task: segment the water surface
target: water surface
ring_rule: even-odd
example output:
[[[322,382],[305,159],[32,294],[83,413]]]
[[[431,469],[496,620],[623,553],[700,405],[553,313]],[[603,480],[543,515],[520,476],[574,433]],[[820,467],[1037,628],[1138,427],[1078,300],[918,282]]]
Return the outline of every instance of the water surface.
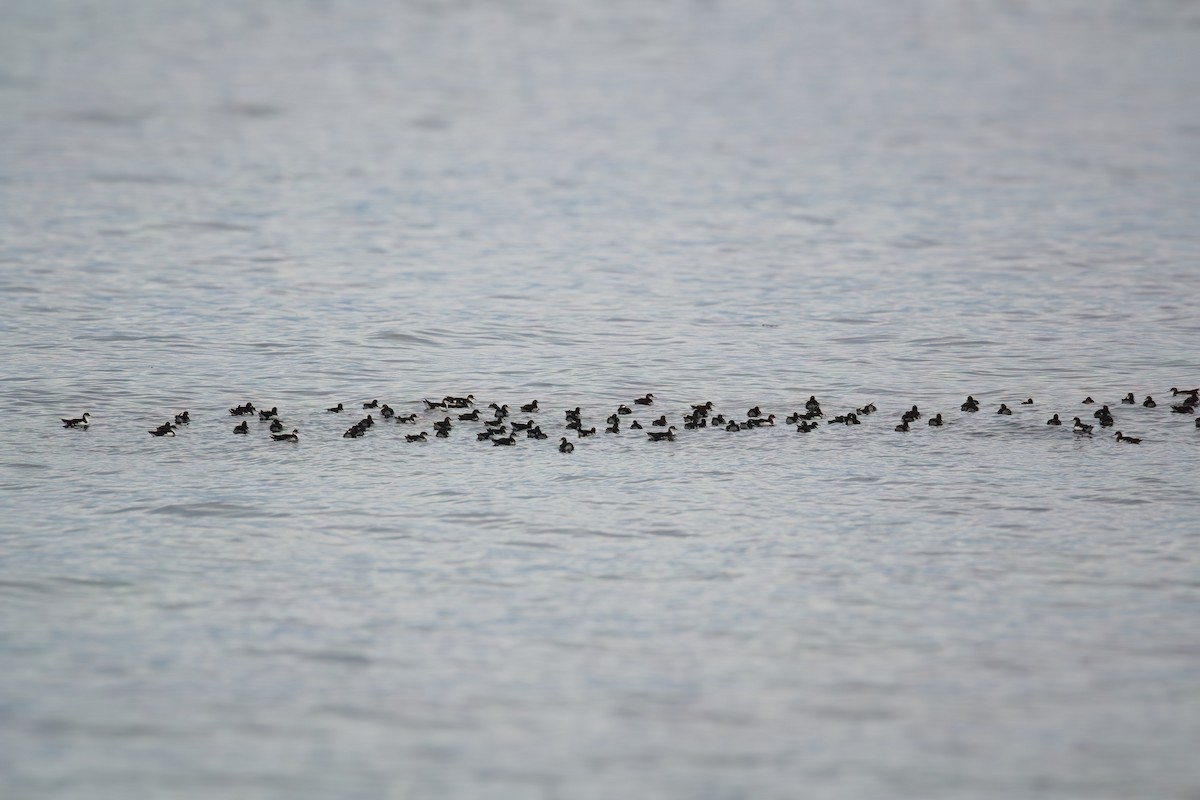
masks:
[[[0,791],[6,798],[193,797],[1185,798],[1199,793],[1200,431],[1168,409],[1169,387],[1200,385],[1200,77],[1200,11],[1187,3],[717,2],[616,3],[0,2],[0,410]],[[815,393],[836,414],[874,401],[881,411],[856,427],[681,432],[678,442],[653,444],[630,432],[580,441],[570,457],[556,451],[563,409],[581,406],[589,426],[649,390],[672,419],[702,400],[739,419],[752,404],[783,417]],[[373,397],[414,412],[423,398],[471,392],[483,403],[540,400],[549,440],[493,449],[459,425],[449,439],[409,446],[395,424],[350,441],[340,435]],[[1044,426],[1049,414],[1091,416],[1084,395],[1109,403],[1137,447]],[[300,445],[271,443],[260,423],[236,438],[226,408],[245,401],[279,406]],[[945,429],[891,430],[911,404],[947,415]],[[185,407],[196,421],[172,440],[145,433]],[[62,431],[58,417],[93,414],[90,431]],[[1159,400],[1157,410],[1116,404],[1127,391]],[[985,403],[977,416],[956,410],[968,392]],[[341,400],[353,416],[323,413]]]

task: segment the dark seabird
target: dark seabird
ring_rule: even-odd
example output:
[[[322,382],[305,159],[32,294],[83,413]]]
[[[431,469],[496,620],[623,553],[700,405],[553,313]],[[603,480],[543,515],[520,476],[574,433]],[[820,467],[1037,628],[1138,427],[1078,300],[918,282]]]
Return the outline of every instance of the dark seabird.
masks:
[[[497,438],[492,440],[493,446],[514,446],[516,442],[515,436],[511,435],[504,438]]]
[[[479,409],[476,408],[470,412],[458,415],[458,419],[462,421],[479,421]]]
[[[748,410],[747,415],[748,418],[752,418],[761,416],[761,411],[759,406],[756,406]]]
[[[654,395],[651,393],[647,393],[646,395],[640,398],[635,399],[633,403],[640,405],[652,405],[654,401]]]
[[[1146,396],[1145,400],[1143,401],[1142,405],[1147,408],[1154,408],[1158,405],[1151,396]]]
[[[939,412],[936,416],[928,420],[928,425],[932,427],[940,427],[944,425],[941,412]]]
[[[1170,389],[1172,396],[1185,395],[1189,395],[1193,397],[1200,398],[1200,388],[1187,390],[1183,390],[1173,387]]]
[[[246,404],[234,407],[229,409],[229,414],[233,416],[253,415],[257,412],[252,403],[246,403]]]
[[[389,405],[385,403],[380,409],[381,417],[385,419],[390,419],[396,416],[395,411]]]
[[[587,437],[588,436],[592,436],[596,434],[596,429],[597,428],[593,427],[589,429],[585,429],[579,428],[577,432],[579,438]]]
[[[336,407],[331,407],[326,409],[327,412],[334,413],[339,413],[344,410],[343,404],[339,402]]]
[[[1117,431],[1114,438],[1119,442],[1125,442],[1133,444],[1140,444],[1142,440],[1139,438],[1124,436],[1121,431]]]
[[[1002,403],[996,413],[1002,415],[1011,415],[1012,413],[1011,409],[1007,407],[1007,405]]]
[[[627,415],[632,413],[632,409],[628,406],[623,404],[617,408],[617,413],[621,415]]]
[[[960,407],[963,412],[977,412],[979,409],[979,403],[973,397],[969,395],[965,402]]]
[[[662,441],[664,440],[673,441],[675,438],[674,432],[675,430],[674,426],[670,426],[666,431],[650,431],[646,433],[651,441]]]
[[[558,448],[560,452],[565,453],[571,453],[575,449],[573,444],[564,437],[560,439],[560,443]]]
[[[424,431],[418,434],[405,435],[405,440],[410,443],[419,442],[427,442],[428,433]]]
[[[899,425],[895,426],[894,430],[900,432],[906,432],[910,431],[908,419],[904,419]]]
[[[1074,424],[1073,428],[1075,432],[1085,434],[1091,434],[1095,426],[1082,423],[1079,417],[1074,417],[1073,420]]]
[[[1082,404],[1094,404],[1095,402],[1091,396],[1087,396],[1082,402]]]
[[[273,440],[277,441],[298,442],[298,429],[293,429],[292,433],[275,433],[271,434]]]
[[[260,421],[268,421],[277,417],[278,413],[277,407],[273,407],[268,411],[259,411],[258,414]]]
[[[1020,403],[1024,405],[1027,404],[1034,404],[1033,398],[1029,398],[1024,401]]]
[[[362,406],[363,409],[373,409],[379,407],[379,401],[376,399],[371,400],[373,401],[363,403]]]
[[[632,429],[641,430],[643,427],[638,420],[634,420],[629,427]]]
[[[1055,413],[1051,419],[1047,420],[1046,424],[1053,426],[1060,426],[1062,423],[1059,417],[1059,413]]]
[[[654,426],[665,427],[668,423],[667,419],[665,415],[661,415],[659,419],[653,420],[651,424]]]
[[[63,428],[74,428],[85,429],[88,427],[89,423],[90,414],[86,412],[79,418],[60,418],[63,423]]]
[[[909,422],[914,421],[921,418],[921,414],[915,404],[910,410],[902,415],[902,421]]]
[[[433,401],[423,398],[422,402],[423,402],[427,410],[440,409],[445,409],[449,407],[446,401]]]
[[[168,436],[172,437],[176,436],[173,424],[165,423],[163,425],[155,429],[148,431],[152,436],[161,437]]]
[[[613,422],[610,426],[605,429],[606,433],[616,434],[620,433],[619,422]]]
[[[1133,393],[1129,392],[1125,397],[1121,399],[1121,404],[1135,404],[1136,400]]]
[[[243,421],[233,429],[233,434],[248,434],[248,423],[245,421]]]
[[[809,400],[805,403],[806,410],[811,411],[820,410],[820,405],[814,395],[810,395]]]
[[[538,402],[535,398],[533,401],[520,407],[520,411],[527,413],[533,413],[538,411]]]
[[[271,433],[278,433],[283,431],[283,426],[282,422],[278,419],[274,419],[271,424],[269,428]]]
[[[190,423],[190,413],[186,410],[174,416],[175,423],[178,425],[184,425]]]
[[[730,420],[724,429],[731,432],[741,430],[739,425],[736,421]]]

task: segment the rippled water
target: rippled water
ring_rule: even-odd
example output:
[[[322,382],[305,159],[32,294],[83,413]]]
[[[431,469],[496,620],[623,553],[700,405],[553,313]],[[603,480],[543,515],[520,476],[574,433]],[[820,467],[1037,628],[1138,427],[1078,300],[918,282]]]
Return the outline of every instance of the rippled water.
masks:
[[[1176,2],[613,2],[18,2],[0,1],[0,402],[0,792],[5,798],[194,797],[1198,798],[1200,734],[1200,429],[1169,409],[1170,387],[1200,385],[1200,6]],[[571,456],[557,452],[563,409],[581,405],[588,426],[649,390],[672,418],[704,399],[739,419],[752,404],[783,417],[815,392],[833,413],[874,401],[881,411],[856,428],[680,431],[678,442],[650,443],[637,431],[580,440]],[[408,414],[423,398],[465,393],[514,406],[538,397],[550,440],[493,449],[465,422],[447,439],[409,446],[395,424],[347,441],[340,433],[374,397]],[[1090,416],[1087,394],[1109,404],[1139,447],[1044,426],[1050,413]],[[279,406],[299,445],[230,435],[229,405]],[[911,404],[947,415],[945,429],[891,430]],[[195,421],[172,440],[145,433],[185,407]],[[62,431],[58,417],[93,414],[89,431]],[[1158,409],[1116,405],[1127,391],[1157,398]],[[985,403],[977,416],[956,410],[968,392]]]

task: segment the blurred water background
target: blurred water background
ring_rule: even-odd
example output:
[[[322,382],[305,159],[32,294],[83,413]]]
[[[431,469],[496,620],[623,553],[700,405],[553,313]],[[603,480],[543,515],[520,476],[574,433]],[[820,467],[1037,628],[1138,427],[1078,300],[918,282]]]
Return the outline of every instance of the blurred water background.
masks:
[[[0,0],[0,796],[23,798],[1068,798],[1200,798],[1200,429],[1168,408],[1169,388],[1200,385],[1200,5],[1190,2],[915,0],[713,0],[513,2]],[[652,444],[636,431],[581,440],[569,457],[556,451],[565,409],[580,405],[589,426],[647,391],[673,419],[703,400],[739,419],[752,404],[783,417],[815,393],[832,413],[875,402],[881,412],[854,428],[681,431],[678,442]],[[465,422],[446,440],[406,445],[407,426],[379,425],[360,440],[340,436],[373,397],[408,413],[424,398],[472,392],[481,404],[539,401],[549,440],[493,449]],[[1091,417],[1087,394],[1108,404],[1139,447],[1044,426],[1051,413]],[[301,443],[274,444],[260,422],[236,438],[226,408],[245,401],[279,408]],[[899,413],[913,404],[946,414],[946,428],[892,432]],[[186,408],[195,421],[171,440],[145,432]],[[1128,390],[1158,399],[1158,409],[1115,405]],[[92,413],[89,431],[62,431],[58,418]],[[957,411],[968,392],[984,402],[980,415]]]

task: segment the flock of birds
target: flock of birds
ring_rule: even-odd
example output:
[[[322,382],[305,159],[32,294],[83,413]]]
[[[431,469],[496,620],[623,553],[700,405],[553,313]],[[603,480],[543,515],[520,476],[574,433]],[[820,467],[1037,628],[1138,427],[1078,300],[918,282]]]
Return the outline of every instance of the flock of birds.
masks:
[[[490,403],[486,413],[476,405],[473,394],[463,397],[447,396],[439,400],[422,399],[425,414],[423,418],[415,412],[403,416],[378,399],[361,404],[367,415],[347,428],[342,438],[360,438],[376,425],[375,412],[381,422],[415,426],[421,419],[430,422],[436,438],[447,438],[458,423],[477,423],[483,427],[475,432],[478,441],[489,441],[494,446],[514,446],[520,433],[528,439],[550,439],[532,415],[541,413],[537,399],[518,407],[527,418],[524,423],[511,418],[509,405]],[[682,414],[681,425],[686,430],[717,428],[731,432],[776,425],[777,417],[756,406],[748,410],[744,421],[713,412],[713,402],[707,401]],[[655,396],[650,393],[620,406],[605,420],[604,434],[619,434],[624,430],[642,430],[651,441],[675,441],[677,429],[664,413],[648,423],[648,428],[635,418],[623,429],[624,422],[637,409],[648,411],[655,403]],[[804,434],[816,429],[822,420],[828,425],[859,425],[862,418],[878,411],[873,403],[827,419],[816,396],[810,396],[803,410],[784,416],[784,422]],[[278,442],[299,442],[299,429],[287,432],[277,407],[258,409],[250,402],[228,409],[232,417],[257,417],[258,423],[268,423],[271,439]],[[1171,412],[1195,416],[1195,427],[1200,430],[1200,388],[1184,390],[1172,386]],[[1084,423],[1078,415],[1073,418],[1072,429],[1077,435],[1092,436],[1096,426],[1114,428],[1115,420],[1109,405],[1105,404],[1091,414],[1095,422]],[[581,438],[597,435],[596,425],[585,428],[580,407],[564,411],[564,429]],[[148,433],[156,437],[174,437],[178,429],[192,422],[187,409]],[[914,405],[900,417],[894,431],[906,432],[925,415]],[[62,418],[64,429],[88,429],[91,415],[87,412],[76,418]],[[964,413],[980,412],[980,402],[969,395],[959,408]],[[1113,436],[1119,443],[1140,444],[1142,439],[1129,436],[1118,430]],[[406,442],[428,442],[429,431],[405,435]],[[567,436],[560,436],[558,449],[566,454],[575,450]],[[249,421],[243,420],[232,429],[234,435],[249,435]],[[945,422],[940,412],[927,419],[928,426],[941,427]],[[1119,401],[1121,406],[1138,404],[1132,391]],[[1007,416],[1013,413],[1006,403],[1001,403],[994,413]],[[1139,405],[1154,409],[1158,404],[1148,395]],[[1045,424],[1052,426],[1064,425],[1057,412]],[[343,402],[325,410],[336,414],[346,411]],[[1097,404],[1089,395],[1080,404],[1089,406]],[[1032,397],[1018,405],[1034,405]]]

